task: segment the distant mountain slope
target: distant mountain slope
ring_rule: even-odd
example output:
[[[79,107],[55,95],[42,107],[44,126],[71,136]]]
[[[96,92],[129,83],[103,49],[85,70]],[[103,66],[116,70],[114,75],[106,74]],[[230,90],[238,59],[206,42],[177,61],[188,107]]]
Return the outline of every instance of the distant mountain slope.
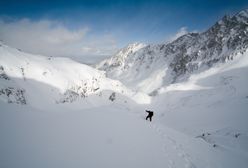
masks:
[[[119,101],[123,103],[130,99],[132,101],[139,103],[146,103],[150,100],[147,95],[131,91],[118,81],[106,78],[104,72],[95,69],[89,66],[75,62],[67,58],[52,57],[48,57],[28,54],[16,49],[7,46],[2,43],[0,45],[0,100],[11,103],[26,104],[41,106],[45,104],[59,104],[67,102],[73,102],[80,99],[86,104],[93,104],[110,103],[119,97]]]
[[[246,9],[233,16],[225,16],[208,30],[201,33],[188,33],[169,43],[163,44],[149,45],[141,47],[137,50],[136,47],[139,44],[130,45],[119,52],[111,58],[107,59],[95,66],[99,69],[106,71],[108,77],[120,80],[125,84],[138,90],[150,93],[160,88],[161,86],[187,80],[191,74],[203,71],[217,64],[226,62],[235,58],[238,53],[242,53],[246,51],[248,47],[248,9]]]

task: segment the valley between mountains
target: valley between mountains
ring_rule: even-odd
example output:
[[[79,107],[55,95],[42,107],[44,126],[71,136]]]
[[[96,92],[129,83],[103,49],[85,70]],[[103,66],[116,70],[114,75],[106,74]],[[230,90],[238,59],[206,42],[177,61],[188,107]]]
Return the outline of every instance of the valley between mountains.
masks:
[[[189,33],[182,36],[173,41],[159,44],[145,44],[137,43],[131,44],[119,51],[113,56],[91,66],[78,62],[68,58],[37,55],[30,54],[0,42],[0,167],[7,168],[83,168],[94,168],[98,167],[115,168],[210,168],[246,168],[248,164],[248,88],[248,9],[231,16],[225,16],[206,31],[199,33]],[[146,114],[145,110],[153,110],[154,114],[152,122],[145,120]]]

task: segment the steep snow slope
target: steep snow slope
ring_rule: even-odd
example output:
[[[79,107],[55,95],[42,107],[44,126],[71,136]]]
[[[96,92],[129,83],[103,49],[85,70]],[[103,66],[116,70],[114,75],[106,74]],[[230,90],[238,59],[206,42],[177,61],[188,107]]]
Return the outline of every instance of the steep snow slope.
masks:
[[[86,65],[80,64],[67,58],[54,58],[28,54],[0,43],[0,99],[7,102],[12,103],[30,104],[38,107],[63,103],[68,102],[74,102],[80,100],[82,103],[94,105],[106,104],[110,103],[116,99],[116,97],[123,97],[119,100],[124,104],[127,101],[133,101],[137,103],[149,103],[150,99],[147,95],[134,92],[127,88],[118,81],[113,80],[106,78],[104,73]],[[96,97],[93,99],[90,97]]]
[[[217,64],[224,63],[236,57],[237,53],[245,51],[248,47],[248,9],[247,9],[233,16],[225,16],[208,30],[202,33],[188,33],[169,43],[153,45],[148,45],[132,52],[137,45],[137,44],[129,46],[118,53],[111,58],[103,61],[100,64],[96,65],[97,68],[106,71],[108,77],[120,80],[121,81],[128,86],[147,93],[151,93],[161,87],[161,86],[184,81],[189,78],[191,74],[201,72]]]

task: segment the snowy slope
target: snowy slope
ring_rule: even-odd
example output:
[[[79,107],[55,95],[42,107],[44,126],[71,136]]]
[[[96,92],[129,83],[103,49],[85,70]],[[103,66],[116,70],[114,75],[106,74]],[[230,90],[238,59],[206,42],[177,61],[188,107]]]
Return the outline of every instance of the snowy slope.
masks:
[[[161,86],[184,81],[188,79],[192,73],[198,73],[208,69],[218,64],[224,63],[229,61],[236,57],[237,53],[245,51],[248,47],[248,9],[240,12],[233,16],[225,16],[208,30],[201,33],[188,33],[171,42],[163,44],[147,45],[137,50],[134,50],[138,44],[128,46],[112,57],[101,62],[100,64],[96,65],[97,68],[106,71],[108,77],[122,81],[125,85],[147,93],[152,93],[161,87]],[[121,59],[121,63],[119,63],[119,59]]]
[[[108,76],[120,79],[131,88],[125,87],[121,82],[107,78],[103,72],[65,58],[55,58],[28,54],[0,43],[0,50],[0,167],[23,168],[41,168],[82,167],[93,168],[97,167],[118,168],[212,168],[246,168],[248,164],[248,126],[247,122],[248,114],[248,91],[247,87],[248,81],[247,16],[247,10],[239,13],[232,17],[225,17],[204,33],[196,34],[187,34],[168,44],[152,45],[134,44],[120,51],[118,55],[102,62],[99,66],[106,71]],[[146,121],[146,109],[154,110],[153,122]],[[135,92],[131,89],[139,90],[149,93],[156,91],[156,96],[150,97],[143,93]]]
[[[168,138],[174,139],[177,144],[179,143],[187,152],[192,162],[199,167],[247,167],[248,163],[248,126],[247,121],[248,115],[247,111],[248,107],[248,91],[247,87],[248,81],[248,49],[246,52],[237,54],[237,56],[234,60],[222,65],[217,66],[201,73],[191,76],[187,82],[174,84],[165,87],[159,90],[159,94],[153,101],[150,108],[156,111],[158,116],[157,121]]]
[[[152,167],[161,168],[168,164],[162,147],[163,143],[158,134],[142,119],[136,119],[133,114],[117,106],[103,107],[94,108],[86,110],[74,111],[67,111],[62,108],[52,111],[41,111],[28,106],[18,106],[14,104],[8,104],[0,102],[1,109],[0,116],[0,131],[1,135],[0,144],[0,167],[7,168],[7,167],[16,168],[69,168],[67,167],[80,168],[84,167],[91,168],[101,167],[112,168],[118,167],[121,168],[135,168],[139,167],[146,168]]]
[[[162,88],[158,91],[158,96],[154,97],[150,105],[139,105],[129,108],[115,102],[110,105],[100,106],[88,109],[83,109],[84,103],[78,104],[83,107],[79,110],[73,108],[74,104],[68,103],[68,109],[58,105],[52,111],[48,109],[38,110],[32,107],[5,103],[0,101],[0,131],[1,135],[0,144],[0,167],[24,168],[43,167],[53,168],[74,167],[86,167],[90,168],[101,167],[113,168],[117,167],[124,168],[128,167],[133,168],[141,167],[168,168],[174,167],[179,168],[231,168],[235,167],[246,168],[248,164],[248,128],[247,124],[248,94],[247,86],[248,80],[248,51],[239,55],[232,61],[191,77],[186,83],[173,84]],[[147,108],[155,111],[153,122],[146,121],[144,112]]]
[[[110,96],[115,97],[121,97],[120,101],[123,103],[126,101],[133,101],[137,103],[149,103],[150,99],[147,95],[140,93],[133,92],[118,81],[113,80],[106,78],[104,73],[86,65],[77,63],[67,58],[54,58],[28,54],[2,44],[0,45],[0,78],[1,86],[0,99],[4,101],[23,104],[27,103],[34,106],[41,107],[48,104],[52,105],[69,102],[81,101],[81,103],[96,105],[111,103]],[[95,99],[90,98],[95,96]]]

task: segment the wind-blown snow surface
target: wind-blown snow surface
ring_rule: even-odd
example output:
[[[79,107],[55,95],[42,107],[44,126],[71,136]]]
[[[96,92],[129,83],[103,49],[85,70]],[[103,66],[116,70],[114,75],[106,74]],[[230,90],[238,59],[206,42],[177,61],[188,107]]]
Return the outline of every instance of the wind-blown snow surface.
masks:
[[[89,110],[71,111],[63,110],[62,108],[55,111],[41,111],[28,106],[19,106],[0,103],[1,108],[0,119],[0,131],[1,135],[0,144],[0,167],[7,168],[62,168],[69,168],[67,167],[80,168],[85,167],[90,168],[103,167],[110,168],[114,168],[118,167],[123,168],[130,167],[135,168],[139,167],[146,168],[154,167],[161,168],[168,164],[164,150],[162,146],[163,142],[159,135],[151,127],[150,123],[146,123],[143,119],[136,118],[131,112],[116,106],[94,108]]]

